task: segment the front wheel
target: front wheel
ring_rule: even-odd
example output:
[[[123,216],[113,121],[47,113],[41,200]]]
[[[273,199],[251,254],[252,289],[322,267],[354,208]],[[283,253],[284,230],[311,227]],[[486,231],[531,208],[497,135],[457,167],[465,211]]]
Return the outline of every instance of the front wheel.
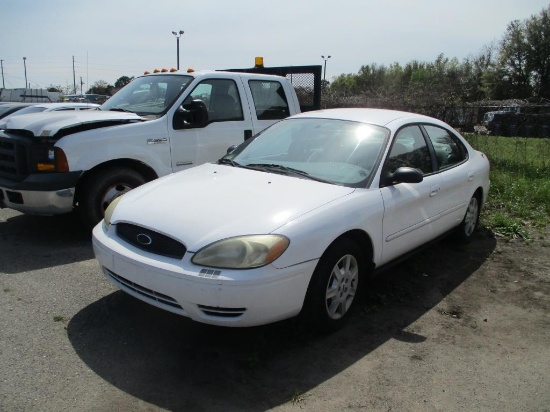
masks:
[[[303,313],[304,320],[311,326],[323,332],[332,332],[342,327],[348,319],[358,299],[360,281],[362,281],[361,276],[364,265],[360,249],[354,241],[343,239],[329,247],[320,260],[312,276],[305,299]]]
[[[110,168],[97,171],[89,176],[80,191],[78,202],[78,210],[82,219],[87,226],[91,228],[102,220],[106,209],[113,200],[134,188],[144,184],[146,181],[144,177],[133,169],[125,168]]]

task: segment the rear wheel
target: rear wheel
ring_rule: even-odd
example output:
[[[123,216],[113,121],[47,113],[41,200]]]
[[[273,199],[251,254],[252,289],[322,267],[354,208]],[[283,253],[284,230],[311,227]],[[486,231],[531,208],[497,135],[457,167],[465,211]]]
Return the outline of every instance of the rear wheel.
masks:
[[[334,331],[342,327],[348,319],[358,299],[361,274],[364,267],[360,249],[355,242],[348,239],[343,239],[329,247],[320,260],[313,274],[305,299],[303,313],[304,320],[311,326],[323,332],[329,332]]]
[[[467,243],[471,240],[479,225],[479,220],[481,209],[481,204],[480,197],[477,192],[470,200],[464,217],[461,223],[456,230],[456,234],[457,240],[463,243]]]
[[[91,228],[102,220],[106,209],[113,200],[136,187],[140,186],[146,182],[145,178],[139,173],[132,169],[126,168],[110,168],[97,171],[90,175],[80,191],[78,202],[78,210],[84,223]]]

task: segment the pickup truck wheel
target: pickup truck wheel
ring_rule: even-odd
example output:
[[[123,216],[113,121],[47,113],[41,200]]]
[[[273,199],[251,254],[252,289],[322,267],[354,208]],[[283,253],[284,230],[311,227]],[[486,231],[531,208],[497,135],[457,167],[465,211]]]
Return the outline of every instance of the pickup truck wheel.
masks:
[[[82,189],[79,198],[78,210],[82,219],[88,226],[92,228],[103,219],[105,211],[111,202],[118,197],[136,187],[140,186],[146,182],[145,178],[139,173],[134,170],[127,168],[111,168],[98,171],[88,178],[87,182]]]
[[[362,280],[360,275],[365,267],[361,251],[355,242],[347,239],[342,239],[328,248],[320,260],[312,276],[306,296],[302,315],[304,320],[308,325],[321,332],[332,332],[342,327],[348,319],[358,299],[359,289],[359,284]]]

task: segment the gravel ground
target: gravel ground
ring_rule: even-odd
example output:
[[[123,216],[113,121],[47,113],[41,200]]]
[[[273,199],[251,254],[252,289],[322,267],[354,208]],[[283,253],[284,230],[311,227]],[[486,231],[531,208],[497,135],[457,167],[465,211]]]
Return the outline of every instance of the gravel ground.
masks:
[[[532,241],[509,241],[482,235],[466,247],[457,248],[446,239],[370,282],[366,299],[345,329],[328,336],[315,336],[306,332],[293,320],[251,329],[227,329],[202,325],[146,305],[117,290],[104,279],[93,256],[90,238],[73,215],[53,218],[26,216],[3,208],[0,217],[0,411],[360,411],[550,411],[550,235],[548,231]]]

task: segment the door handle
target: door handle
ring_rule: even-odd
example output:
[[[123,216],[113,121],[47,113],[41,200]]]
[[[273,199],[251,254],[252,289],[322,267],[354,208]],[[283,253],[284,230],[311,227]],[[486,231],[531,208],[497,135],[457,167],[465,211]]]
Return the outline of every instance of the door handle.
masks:
[[[432,186],[430,190],[430,197],[434,197],[435,196],[439,193],[440,189],[440,186],[438,185],[434,185],[436,186]]]

